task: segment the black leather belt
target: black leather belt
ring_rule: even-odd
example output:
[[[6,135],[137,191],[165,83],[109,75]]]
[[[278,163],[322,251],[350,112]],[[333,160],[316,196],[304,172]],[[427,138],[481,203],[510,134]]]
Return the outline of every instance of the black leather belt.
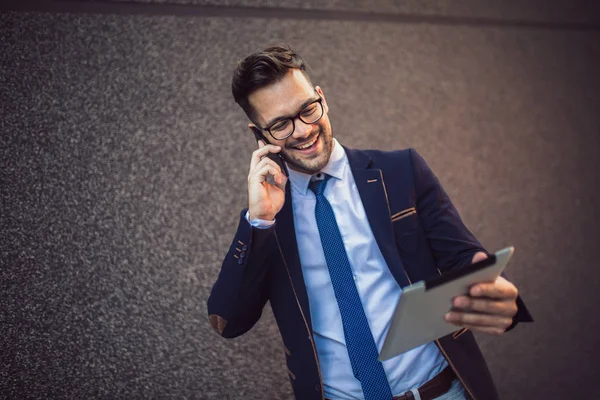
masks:
[[[449,390],[456,376],[456,375],[449,365],[445,369],[433,378],[418,388],[419,393],[422,400],[430,400],[440,396]],[[415,399],[413,392],[409,391],[401,395],[393,397],[393,400],[411,400]]]
[[[447,392],[450,388],[456,376],[450,366],[447,366],[444,370],[418,388],[419,393],[422,400],[431,400]],[[412,392],[409,391],[401,395],[394,396],[392,400],[414,400],[415,398]]]

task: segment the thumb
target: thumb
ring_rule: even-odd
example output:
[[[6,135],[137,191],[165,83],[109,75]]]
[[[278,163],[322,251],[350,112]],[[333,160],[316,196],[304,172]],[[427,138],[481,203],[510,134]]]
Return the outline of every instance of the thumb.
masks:
[[[474,255],[472,258],[472,263],[476,263],[477,262],[482,261],[488,258],[487,254],[483,252],[480,251],[475,254]]]

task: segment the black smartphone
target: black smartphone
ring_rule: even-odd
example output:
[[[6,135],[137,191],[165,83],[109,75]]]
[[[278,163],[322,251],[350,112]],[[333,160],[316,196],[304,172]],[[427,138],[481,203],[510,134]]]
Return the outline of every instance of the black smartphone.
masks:
[[[277,164],[281,169],[281,170],[286,177],[289,177],[289,173],[286,165],[284,161],[284,157],[279,153],[268,153],[267,156]],[[255,137],[257,141],[263,141],[264,144],[270,144],[258,129],[254,127],[252,129],[254,133]]]

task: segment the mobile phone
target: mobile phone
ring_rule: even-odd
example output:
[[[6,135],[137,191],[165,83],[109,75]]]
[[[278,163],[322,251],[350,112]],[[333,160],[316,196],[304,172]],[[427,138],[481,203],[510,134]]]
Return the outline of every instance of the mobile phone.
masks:
[[[284,161],[285,161],[284,157],[279,153],[270,153],[270,152],[266,155],[277,164],[281,169],[281,170],[286,177],[289,177],[289,173],[286,165]],[[257,127],[252,127],[253,132],[257,141],[263,141],[264,144],[269,144],[269,143]]]

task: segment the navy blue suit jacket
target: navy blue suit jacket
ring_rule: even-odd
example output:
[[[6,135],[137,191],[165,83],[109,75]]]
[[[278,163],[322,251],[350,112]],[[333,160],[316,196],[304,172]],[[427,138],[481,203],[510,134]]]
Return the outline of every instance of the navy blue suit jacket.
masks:
[[[245,219],[245,209],[241,212],[239,226],[208,300],[208,313],[211,324],[220,335],[227,338],[236,337],[251,329],[260,317],[265,304],[269,300],[282,337],[290,380],[297,399],[323,399],[323,388],[321,374],[313,338],[309,306],[296,241],[289,183],[287,184],[285,204],[276,217],[276,225],[268,229],[253,228]],[[412,149],[388,152],[373,150],[354,150],[345,148],[354,178],[373,233],[387,265],[398,284],[402,287],[468,264],[476,252],[485,250],[463,223],[449,198],[424,160]],[[459,378],[471,398],[488,400],[498,398],[489,370],[471,332],[462,329],[435,342]],[[533,320],[519,297],[519,310],[513,322]]]

